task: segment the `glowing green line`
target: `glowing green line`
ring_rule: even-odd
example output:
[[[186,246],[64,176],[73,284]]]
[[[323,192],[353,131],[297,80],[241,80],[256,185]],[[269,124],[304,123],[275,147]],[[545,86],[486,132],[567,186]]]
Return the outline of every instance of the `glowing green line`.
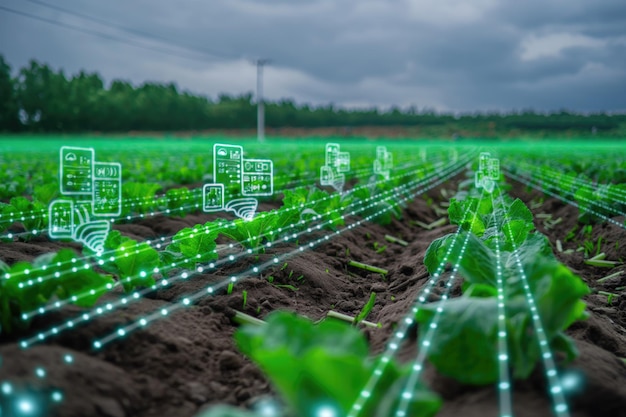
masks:
[[[70,320],[65,324],[59,327],[55,327],[48,331],[43,333],[39,333],[36,337],[22,341],[21,344],[22,348],[28,347],[35,342],[44,340],[49,336],[58,334],[61,331],[74,327],[75,324],[84,321],[88,321],[94,314],[85,313],[77,320]],[[126,303],[135,299],[139,299],[140,295],[145,294],[153,289],[147,289],[133,293],[132,297],[124,298],[119,302],[107,304],[106,309],[100,307],[94,310],[99,314],[105,313],[108,309],[110,312],[113,308]],[[365,200],[375,200],[373,204],[364,208],[364,210],[379,203],[380,194]],[[185,279],[194,274],[191,272],[184,272],[182,279]],[[426,182],[425,179],[412,181],[415,183]],[[251,253],[251,248],[240,254]],[[390,190],[382,194],[391,193],[398,190]],[[168,283],[174,282],[175,278],[165,281]],[[386,198],[389,199],[395,197],[395,193]],[[228,258],[232,261],[236,258],[232,255]],[[363,204],[361,200],[352,204]],[[306,233],[310,233],[313,229],[309,228]],[[210,267],[212,268],[216,265],[211,262]],[[304,231],[293,235],[294,238]],[[283,240],[288,241],[290,237],[287,237]],[[204,270],[201,266],[199,273]],[[321,229],[321,225],[318,225],[317,229]],[[266,246],[272,246],[269,242]],[[327,222],[333,223],[332,219]],[[353,210],[352,214],[357,213]],[[394,208],[391,205],[389,209]]]
[[[213,294],[218,290],[228,286],[230,282],[235,283],[250,276],[260,274],[263,270],[281,262],[290,257],[310,249],[329,240],[331,235],[326,235],[306,245],[302,245],[298,248],[255,267],[237,276],[233,276],[229,279],[216,284],[212,284],[205,289],[187,296],[180,302],[176,303],[152,313],[133,323],[125,326],[119,329],[115,332],[93,343],[94,348],[98,349],[116,339],[124,336],[137,329],[144,327],[150,322],[161,318],[174,311],[189,305],[195,300],[205,296],[208,294]],[[334,232],[331,236],[336,236],[346,231],[354,228],[390,210],[394,206],[388,206],[378,212],[364,218],[348,226]],[[404,201],[411,199],[420,194],[447,180],[446,177],[435,182],[429,186],[418,190],[408,197],[401,199]]]
[[[563,388],[559,380],[553,356],[549,346],[549,342],[546,337],[541,318],[538,313],[537,307],[526,276],[512,233],[510,222],[507,222],[509,234],[514,253],[516,258],[516,262],[523,285],[526,297],[526,301],[530,308],[532,321],[537,337],[549,385],[550,385],[550,391],[554,404],[554,411],[557,416],[566,417],[570,416],[568,408],[563,391]],[[501,206],[506,209],[502,196],[500,194],[499,198]],[[508,217],[505,211],[505,218]]]

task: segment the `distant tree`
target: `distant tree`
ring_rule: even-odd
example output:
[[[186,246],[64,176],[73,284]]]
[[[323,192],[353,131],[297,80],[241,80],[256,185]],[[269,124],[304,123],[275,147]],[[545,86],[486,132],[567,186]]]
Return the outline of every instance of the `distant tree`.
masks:
[[[16,131],[19,127],[19,119],[18,115],[19,109],[16,98],[15,87],[15,83],[11,76],[11,67],[5,62],[4,57],[0,55],[0,131]]]
[[[75,75],[66,77],[62,70],[56,71],[46,65],[33,60],[19,71],[17,78],[11,78],[11,68],[0,54],[0,131],[62,132],[83,132],[88,131],[119,132],[135,130],[158,130],[163,131],[213,129],[250,129],[256,127],[256,104],[253,93],[249,92],[239,95],[220,94],[216,100],[182,91],[173,83],[146,82],[137,87],[125,80],[114,80],[107,89],[99,74],[82,71]],[[471,112],[456,115],[437,112],[435,108],[411,106],[405,109],[394,105],[385,112],[375,107],[356,109],[347,109],[330,104],[317,106],[307,104],[299,105],[291,98],[272,102],[266,101],[266,125],[270,127],[429,126],[437,126],[440,132],[488,132],[492,137],[508,131],[541,132],[553,133],[573,130],[587,134],[592,131],[610,131],[617,135],[626,128],[626,115],[602,113],[583,115],[564,109],[551,113],[539,112],[526,108],[505,114],[499,111]]]

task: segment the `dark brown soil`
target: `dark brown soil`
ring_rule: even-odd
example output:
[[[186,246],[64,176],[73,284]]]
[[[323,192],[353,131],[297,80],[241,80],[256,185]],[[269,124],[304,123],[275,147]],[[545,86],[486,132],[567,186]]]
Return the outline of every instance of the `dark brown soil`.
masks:
[[[89,348],[94,340],[189,293],[264,261],[292,246],[275,246],[256,260],[254,255],[222,268],[214,274],[204,274],[159,290],[138,302],[61,335],[52,341],[26,350],[19,350],[16,341],[82,313],[80,309],[71,306],[34,321],[29,333],[0,340],[0,381],[11,381],[16,387],[30,385],[45,390],[55,387],[64,393],[64,401],[51,408],[51,415],[66,417],[132,417],[193,416],[210,405],[223,402],[246,406],[273,390],[257,367],[238,352],[232,337],[236,327],[232,320],[235,309],[260,318],[277,309],[290,309],[316,320],[332,309],[350,315],[358,313],[373,291],[378,294],[375,306],[368,320],[382,323],[382,329],[365,330],[375,354],[382,351],[395,323],[404,315],[428,277],[423,262],[425,250],[433,240],[455,230],[455,226],[447,225],[429,231],[413,224],[414,219],[428,224],[441,217],[423,198],[418,198],[406,208],[403,220],[384,227],[376,224],[368,224],[345,233],[313,251],[307,251],[266,272],[259,278],[250,278],[237,285],[231,295],[222,294],[201,299],[192,307],[179,311],[95,352]],[[617,357],[626,358],[626,291],[616,289],[626,286],[626,274],[598,285],[597,279],[617,271],[585,265],[581,251],[568,255],[558,252],[559,259],[583,278],[595,292],[586,298],[591,316],[589,320],[574,325],[568,332],[575,340],[580,352],[579,359],[564,368],[584,374],[584,383],[579,393],[569,399],[572,415],[577,417],[626,416],[626,365]],[[439,417],[473,417],[498,415],[495,387],[467,387],[427,370],[424,380],[446,400]],[[542,372],[538,369],[529,380],[515,383],[514,400],[516,417],[553,415]],[[173,234],[182,228],[205,222],[211,217],[190,214],[184,218],[158,218],[115,227],[130,237],[144,239]],[[539,219],[536,227],[554,243],[560,239],[564,250],[577,248],[576,241],[565,242],[565,237],[577,221],[577,209],[547,197],[543,204],[534,209],[535,214],[549,213],[564,220],[548,230]],[[0,243],[0,259],[12,264],[69,245],[39,238],[26,243]],[[626,257],[626,231],[615,226],[594,226],[594,239],[601,235],[605,240],[602,249],[612,261]],[[350,259],[389,269],[387,277],[346,266]],[[512,193],[528,204],[539,199],[540,193],[527,191],[519,184]],[[416,351],[414,333],[401,353],[404,360]],[[386,233],[410,242],[407,248],[384,241]],[[610,306],[599,290],[620,294]],[[436,201],[443,201],[440,187],[427,194]],[[36,367],[43,367],[47,373],[44,379],[35,378]],[[119,299],[121,292],[106,295],[103,301]],[[63,359],[66,354],[73,354],[74,362],[67,365]],[[374,247],[375,243],[388,248],[378,254]],[[243,309],[243,290],[247,291],[247,303]]]

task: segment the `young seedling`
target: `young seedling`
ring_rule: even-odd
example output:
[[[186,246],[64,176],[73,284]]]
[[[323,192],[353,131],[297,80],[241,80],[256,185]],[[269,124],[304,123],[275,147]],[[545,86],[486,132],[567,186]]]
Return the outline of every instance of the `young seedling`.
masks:
[[[426,224],[422,222],[417,220],[413,221],[413,225],[414,224],[427,230],[431,230],[435,228],[440,227],[446,224],[447,222],[447,218],[443,217],[429,224]]]
[[[537,200],[535,200],[533,199],[530,203],[530,208],[534,210],[539,208],[540,207],[544,204],[544,200],[545,199],[541,198]]]
[[[295,286],[288,284],[273,284],[275,287],[280,288],[285,288],[294,291],[298,291],[298,287],[297,289]]]
[[[248,294],[246,290],[243,290],[242,294],[243,302],[242,309],[246,310],[245,309],[247,304],[247,296]]]
[[[356,317],[354,321],[354,325],[357,325],[364,320],[365,320],[370,313],[374,306],[376,298],[376,293],[372,292],[368,301]]]
[[[623,274],[623,271],[619,271],[614,273],[597,280],[598,283],[603,283],[612,279],[619,277]]]
[[[407,242],[403,240],[392,236],[387,234],[384,239],[391,243],[395,243],[405,247],[408,246],[408,242]]]
[[[348,322],[349,323],[355,323],[355,318],[351,316],[337,312],[333,310],[329,310],[331,311],[328,311],[326,317],[336,318],[337,319]],[[365,326],[367,327],[374,328],[380,328],[381,326],[382,325],[378,324],[363,320],[361,323]],[[334,308],[334,304],[332,307]]]
[[[386,244],[381,246],[378,242],[374,242],[373,245],[374,250],[379,254],[384,252],[387,248]]]
[[[592,241],[588,240],[587,240],[583,242],[583,248],[585,255],[585,257],[588,257],[592,252],[595,246]]]
[[[597,242],[596,251],[596,256],[601,253],[601,246],[603,238],[601,237],[599,237]]]
[[[233,318],[234,321],[240,324],[249,324],[257,326],[262,326],[266,324],[264,321],[239,311],[235,310],[235,315]]]
[[[556,241],[556,247],[558,252],[563,252],[563,250],[561,242],[558,238]]]
[[[574,239],[576,236],[576,232],[578,228],[577,224],[573,229],[569,231],[567,235],[565,236],[564,241],[567,242]]]
[[[607,255],[603,252],[589,259],[584,261],[586,263],[585,264],[597,267],[613,268],[619,264],[619,262],[605,260],[606,256]]]
[[[610,306],[612,305],[613,299],[619,297],[619,295],[618,294],[602,291],[598,291],[598,294],[603,295],[607,297],[607,305]]]
[[[380,268],[366,264],[352,260],[350,260],[347,265],[358,268],[383,275],[387,275],[388,274],[388,270],[381,268]]]
[[[227,291],[227,295],[231,295],[233,290],[234,284],[235,283],[231,282],[228,284]]]

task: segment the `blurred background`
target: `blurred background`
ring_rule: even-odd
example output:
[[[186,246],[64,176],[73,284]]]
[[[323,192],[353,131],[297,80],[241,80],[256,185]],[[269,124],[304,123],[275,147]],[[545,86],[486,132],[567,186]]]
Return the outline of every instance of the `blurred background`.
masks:
[[[214,0],[208,1],[112,0],[105,2],[70,0],[3,0],[0,6],[0,132],[191,132],[220,130],[249,136],[265,127],[269,134],[294,136],[311,135],[438,137],[588,136],[595,135],[622,137],[626,134],[626,3],[620,0],[565,0],[516,2],[492,0],[462,1],[397,0],[348,2],[335,0],[291,1]]]

